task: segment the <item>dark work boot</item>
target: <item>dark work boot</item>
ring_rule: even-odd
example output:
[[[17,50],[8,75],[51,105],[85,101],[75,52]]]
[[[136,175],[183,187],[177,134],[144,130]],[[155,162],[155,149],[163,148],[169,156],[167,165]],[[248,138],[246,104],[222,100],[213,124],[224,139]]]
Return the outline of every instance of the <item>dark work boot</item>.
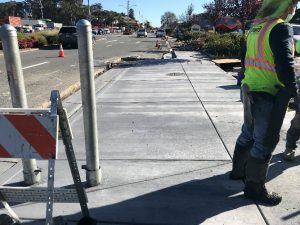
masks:
[[[246,181],[245,185],[244,192],[245,197],[270,205],[277,205],[281,202],[282,198],[278,193],[272,192],[268,192],[268,191],[265,186],[266,178],[268,170],[269,164],[270,159],[264,160],[266,159],[258,159],[251,156],[250,155],[246,168]]]
[[[250,148],[244,148],[241,146],[237,144],[236,144],[233,156],[233,161],[232,170],[230,174],[230,179],[235,180],[244,179],[245,177],[245,172],[246,166],[250,153]]]

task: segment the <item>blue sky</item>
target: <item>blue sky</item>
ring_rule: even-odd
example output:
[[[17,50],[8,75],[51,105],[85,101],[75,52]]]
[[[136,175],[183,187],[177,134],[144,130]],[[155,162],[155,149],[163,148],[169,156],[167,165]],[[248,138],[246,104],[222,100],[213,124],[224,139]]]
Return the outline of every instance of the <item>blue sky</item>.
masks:
[[[172,12],[179,16],[185,12],[190,4],[194,4],[194,13],[199,13],[203,11],[202,6],[206,3],[213,1],[211,0],[130,0],[130,4],[134,10],[135,16],[138,20],[142,22],[146,20],[150,21],[153,26],[160,26],[160,19],[163,14],[168,11]],[[111,10],[119,12],[126,12],[127,0],[90,0],[90,4],[97,3],[101,3],[104,9]],[[85,4],[87,4],[88,0],[84,0]]]
[[[160,26],[160,19],[163,14],[168,11],[175,13],[176,16],[179,16],[185,12],[190,4],[194,4],[194,13],[199,13],[203,11],[202,6],[206,3],[214,1],[212,0],[130,0],[130,4],[134,10],[136,19],[137,19],[141,22],[147,20],[151,22],[152,26]],[[101,3],[105,10],[112,10],[118,12],[122,12],[126,13],[127,0],[90,0],[90,4]],[[0,3],[4,2],[8,2],[8,0],[0,0]],[[88,0],[84,0],[84,4],[88,5]],[[16,0],[19,1],[21,0]]]

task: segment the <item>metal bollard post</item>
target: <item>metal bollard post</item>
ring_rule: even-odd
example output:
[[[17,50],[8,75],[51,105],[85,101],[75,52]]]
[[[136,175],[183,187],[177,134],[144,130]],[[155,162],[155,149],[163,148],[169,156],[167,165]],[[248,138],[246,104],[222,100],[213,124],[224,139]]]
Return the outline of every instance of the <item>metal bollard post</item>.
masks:
[[[2,43],[4,55],[8,81],[10,88],[12,102],[13,108],[28,108],[25,88],[22,68],[20,54],[18,45],[16,29],[12,26],[7,24],[1,27],[0,31],[0,35],[2,39]],[[40,172],[37,167],[35,159],[22,159],[23,165],[23,171],[24,181],[26,185],[31,185],[39,182],[41,178],[40,177]]]
[[[98,140],[97,123],[96,104],[96,100],[94,78],[94,64],[93,60],[92,37],[92,30],[91,25],[89,21],[83,19],[77,22],[78,46],[79,60],[80,76],[82,99],[83,110],[84,130],[85,135],[86,157],[86,166],[82,167],[86,170],[86,178],[88,186],[96,186],[100,184],[102,176],[99,160]]]

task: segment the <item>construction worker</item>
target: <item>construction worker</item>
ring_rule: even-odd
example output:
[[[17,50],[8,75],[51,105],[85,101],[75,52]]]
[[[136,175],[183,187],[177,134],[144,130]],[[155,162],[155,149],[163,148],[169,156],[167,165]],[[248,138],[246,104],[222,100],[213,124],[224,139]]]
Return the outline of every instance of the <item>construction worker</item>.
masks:
[[[295,151],[297,147],[296,141],[297,142],[300,138],[300,95],[299,91],[297,96],[292,103],[293,104],[289,104],[290,108],[296,111],[295,115],[291,122],[291,124],[287,132],[286,139],[286,146],[285,150],[283,154],[285,160],[289,161],[293,161],[295,158]],[[298,90],[299,90],[300,89],[300,74],[298,74],[297,77],[296,81]],[[296,44],[296,51],[299,55],[300,53],[300,42],[299,40]]]
[[[299,110],[296,109],[296,113],[294,118],[292,119],[290,127],[287,132],[286,139],[286,146],[285,150],[283,154],[285,160],[289,161],[293,161],[295,158],[295,151],[297,147],[296,141],[297,142],[300,138],[300,117]]]
[[[268,191],[265,185],[270,160],[273,152],[279,140],[279,134],[290,98],[296,95],[295,75],[293,53],[293,30],[289,23],[288,23],[295,13],[298,0],[264,0],[256,19],[249,32],[247,37],[246,52],[244,64],[245,68],[245,77],[242,81],[242,97],[244,108],[244,121],[241,132],[236,142],[233,158],[233,167],[229,177],[232,179],[245,179],[244,196],[251,199],[270,205],[276,205],[280,203],[283,198],[277,193]]]

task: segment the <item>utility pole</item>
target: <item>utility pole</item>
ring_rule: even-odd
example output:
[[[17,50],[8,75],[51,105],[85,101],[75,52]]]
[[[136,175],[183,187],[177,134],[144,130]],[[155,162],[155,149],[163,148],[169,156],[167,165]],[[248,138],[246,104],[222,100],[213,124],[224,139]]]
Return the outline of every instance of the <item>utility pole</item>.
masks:
[[[90,5],[89,0],[88,1],[88,20],[90,21],[91,20],[91,16]]]
[[[41,19],[45,19],[43,17],[43,7],[42,2],[43,1],[39,0],[41,13]]]
[[[127,0],[127,15],[129,18],[130,5],[130,0]]]
[[[127,0],[127,2],[126,6],[122,5],[119,6],[121,6],[125,8],[126,8],[127,12],[127,29],[129,29],[129,16],[130,8],[134,7],[132,6],[136,6],[136,5],[132,5],[130,4],[130,0]]]
[[[130,18],[129,17],[130,10],[133,6],[137,6],[136,5],[132,5],[130,4],[130,0],[127,0],[127,25],[129,30],[129,22]]]

